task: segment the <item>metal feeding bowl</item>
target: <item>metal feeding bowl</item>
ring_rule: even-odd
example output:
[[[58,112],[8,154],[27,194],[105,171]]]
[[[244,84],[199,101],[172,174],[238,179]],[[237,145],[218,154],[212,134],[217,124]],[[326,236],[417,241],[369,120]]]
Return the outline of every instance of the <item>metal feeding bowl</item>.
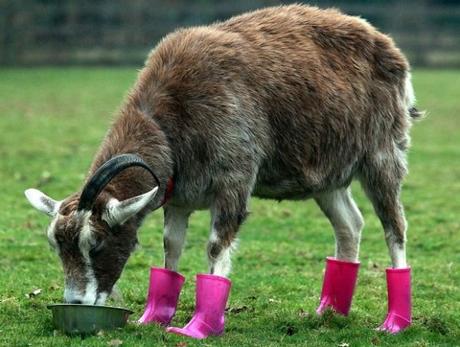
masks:
[[[63,331],[68,334],[88,334],[95,333],[101,330],[108,330],[123,327],[127,322],[129,315],[133,313],[132,311],[122,308],[106,306],[99,306],[75,304],[53,304],[46,307],[52,311],[54,324],[58,329]]]

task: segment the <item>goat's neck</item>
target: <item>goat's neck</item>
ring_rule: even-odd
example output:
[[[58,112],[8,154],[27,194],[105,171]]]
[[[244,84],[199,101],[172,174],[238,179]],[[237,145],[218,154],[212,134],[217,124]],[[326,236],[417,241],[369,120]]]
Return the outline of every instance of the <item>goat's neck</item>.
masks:
[[[171,157],[170,149],[168,142],[164,133],[153,119],[135,108],[125,107],[121,112],[121,116],[114,122],[100,148],[90,169],[90,175],[105,162],[116,155],[126,153],[132,153],[138,155],[150,166],[157,176],[160,182],[160,187],[152,206],[159,206],[165,195],[168,181],[173,175],[173,163]],[[123,200],[146,192],[151,189],[156,185],[155,181],[151,175],[145,170],[141,168],[129,168],[118,175],[108,184],[105,190],[111,196],[119,200]]]

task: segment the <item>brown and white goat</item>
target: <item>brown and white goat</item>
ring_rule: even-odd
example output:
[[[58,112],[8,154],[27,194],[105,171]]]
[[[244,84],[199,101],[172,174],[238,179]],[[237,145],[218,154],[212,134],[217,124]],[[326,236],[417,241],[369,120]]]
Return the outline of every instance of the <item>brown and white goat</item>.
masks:
[[[54,217],[48,229],[48,239],[62,260],[66,280],[65,301],[101,305],[111,291],[137,241],[137,231],[145,217],[163,203],[169,181],[174,181],[174,188],[164,205],[164,241],[165,267],[176,271],[184,242],[189,217],[194,210],[209,209],[212,215],[212,226],[207,251],[210,273],[227,277],[230,270],[230,254],[240,226],[246,217],[250,197],[303,200],[313,198],[330,221],[336,234],[335,258],[357,262],[363,219],[352,197],[349,186],[354,177],[360,181],[382,223],[393,267],[406,267],[406,223],[400,199],[401,183],[407,171],[406,155],[412,118],[420,116],[415,107],[408,62],[390,39],[361,19],[344,15],[337,11],[294,5],[259,10],[208,26],[181,29],[165,37],[150,54],[116,120],[108,132],[92,164],[85,189],[85,200],[79,191],[62,201],[56,201],[36,190],[28,190],[26,194],[32,205]],[[145,168],[130,167],[116,175],[110,175],[110,169],[93,181],[96,170],[113,157],[126,153],[136,154],[156,173],[159,185]]]

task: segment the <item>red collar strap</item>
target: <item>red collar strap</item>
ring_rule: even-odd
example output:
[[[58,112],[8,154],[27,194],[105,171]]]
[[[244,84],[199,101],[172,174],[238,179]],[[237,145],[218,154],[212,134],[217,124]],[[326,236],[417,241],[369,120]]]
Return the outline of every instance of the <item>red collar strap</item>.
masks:
[[[168,202],[168,201],[171,197],[174,189],[174,181],[172,177],[171,176],[168,180],[166,189],[164,197],[161,203],[161,206]]]

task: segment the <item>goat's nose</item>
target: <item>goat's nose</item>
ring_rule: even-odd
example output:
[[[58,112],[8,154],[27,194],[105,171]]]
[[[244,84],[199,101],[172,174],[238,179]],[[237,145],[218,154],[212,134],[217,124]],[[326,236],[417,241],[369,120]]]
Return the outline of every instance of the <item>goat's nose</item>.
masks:
[[[72,301],[71,299],[70,304],[82,304],[82,301],[77,299],[73,300]]]

